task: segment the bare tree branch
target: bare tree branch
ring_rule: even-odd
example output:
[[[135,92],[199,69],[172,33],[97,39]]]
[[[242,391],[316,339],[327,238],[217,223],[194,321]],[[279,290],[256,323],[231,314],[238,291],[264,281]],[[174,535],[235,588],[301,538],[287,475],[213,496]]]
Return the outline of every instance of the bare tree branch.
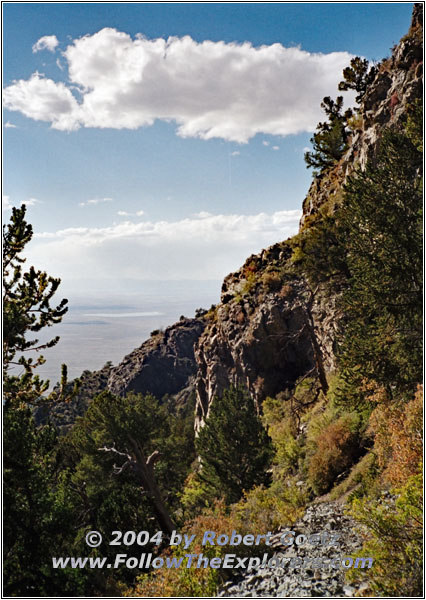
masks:
[[[147,466],[152,466],[163,456],[161,452],[157,450],[156,450],[148,457],[146,462]]]

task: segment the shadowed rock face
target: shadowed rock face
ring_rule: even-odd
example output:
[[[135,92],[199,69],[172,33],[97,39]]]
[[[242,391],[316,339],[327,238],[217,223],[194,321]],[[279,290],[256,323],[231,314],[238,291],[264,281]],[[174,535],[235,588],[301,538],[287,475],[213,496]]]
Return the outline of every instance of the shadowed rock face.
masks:
[[[209,407],[213,397],[222,393],[224,389],[230,385],[244,385],[258,402],[291,386],[299,376],[313,368],[314,364],[312,345],[307,324],[307,317],[302,299],[304,291],[300,284],[290,292],[290,298],[284,298],[272,293],[267,295],[258,303],[259,298],[254,295],[239,302],[233,300],[221,304],[217,311],[217,320],[200,339],[196,351],[198,370],[196,385],[197,398],[196,419],[196,430],[202,425],[208,414]],[[222,296],[232,295],[233,283],[225,286]]]
[[[159,332],[125,357],[118,366],[111,368],[107,386],[110,391],[118,395],[124,395],[128,392],[146,393],[150,392],[158,398],[162,398],[166,394],[175,395],[187,386],[191,377],[196,374],[196,365],[194,353],[194,345],[205,328],[205,323],[199,319],[181,319],[179,322],[169,327],[163,332]]]
[[[251,257],[240,271],[226,277],[222,290],[222,302],[217,308],[213,321],[200,338],[196,346],[196,358],[198,365],[196,384],[196,406],[195,429],[199,430],[203,425],[214,397],[221,394],[230,385],[246,387],[259,405],[268,396],[274,397],[282,391],[291,389],[299,378],[308,374],[318,377],[321,371],[331,371],[336,367],[333,342],[337,325],[336,298],[330,298],[321,287],[312,291],[302,277],[294,277],[290,283],[281,282],[279,291],[267,291],[262,280],[262,272],[274,262],[286,261],[286,245],[277,244],[256,257]],[[251,265],[257,260],[257,282],[253,283],[250,292],[242,296],[240,292],[247,284],[244,274],[247,264]]]

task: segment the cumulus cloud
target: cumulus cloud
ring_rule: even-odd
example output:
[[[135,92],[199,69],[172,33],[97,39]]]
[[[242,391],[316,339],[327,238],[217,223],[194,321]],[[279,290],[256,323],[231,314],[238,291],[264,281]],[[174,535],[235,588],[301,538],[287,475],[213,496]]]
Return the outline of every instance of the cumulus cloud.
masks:
[[[266,141],[262,141],[262,144],[265,146],[269,146],[270,144],[270,142]]]
[[[51,52],[54,52],[59,43],[57,37],[54,35],[48,35],[42,37],[33,45],[32,50],[34,54],[42,50],[47,50]]]
[[[287,48],[278,43],[256,47],[247,42],[242,44],[206,41],[199,43],[188,36],[149,40],[139,34],[134,38],[113,28],[105,28],[96,33],[74,40],[62,54],[68,66],[69,85],[42,77],[37,72],[28,80],[15,81],[4,90],[5,108],[19,111],[33,119],[51,122],[53,128],[71,130],[81,127],[132,129],[152,125],[156,119],[177,123],[177,133],[182,137],[217,138],[243,143],[258,133],[284,136],[313,130],[322,117],[320,103],[323,97],[335,93],[342,72],[352,58],[348,52],[310,53],[297,47]]]
[[[14,124],[8,121],[4,123],[4,127],[7,128],[16,128],[18,127]]]
[[[280,147],[276,145],[272,147],[273,152],[274,151],[278,151],[280,148]]]
[[[48,79],[37,72],[28,80],[19,80],[4,90],[3,98],[5,107],[20,112],[31,119],[50,122],[54,128],[65,130],[76,130],[79,126],[76,116],[79,112],[79,106],[74,96],[64,83]]]
[[[236,156],[240,155],[240,151],[233,151],[231,154],[231,156]]]
[[[42,268],[66,281],[81,276],[81,264],[85,265],[85,276],[95,279],[108,278],[119,280],[124,278],[141,279],[221,279],[229,272],[238,268],[250,254],[296,233],[301,210],[292,210],[251,215],[225,214],[212,214],[204,211],[190,217],[175,221],[149,221],[133,222],[129,220],[104,228],[82,227],[73,227],[54,232],[36,233],[29,247],[28,259]]]
[[[113,202],[112,198],[107,197],[105,198],[100,198],[90,199],[85,202],[81,202],[80,201],[79,206],[83,207],[92,205],[96,205],[100,204]]]

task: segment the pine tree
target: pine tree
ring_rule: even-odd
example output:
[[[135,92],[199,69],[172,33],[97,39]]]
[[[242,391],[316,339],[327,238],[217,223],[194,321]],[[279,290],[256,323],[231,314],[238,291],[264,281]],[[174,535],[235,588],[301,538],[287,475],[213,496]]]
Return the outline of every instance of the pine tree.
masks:
[[[360,103],[369,86],[373,81],[377,72],[375,65],[370,67],[368,59],[363,59],[357,56],[351,59],[350,66],[345,68],[343,72],[344,80],[339,83],[338,89],[342,91],[353,90],[358,94],[355,99],[357,103]]]
[[[342,246],[346,248],[349,277],[343,306],[346,317],[340,360],[348,381],[373,380],[387,389],[391,397],[400,392],[412,394],[421,378],[422,366],[422,195],[421,183],[422,155],[413,140],[419,137],[389,130],[384,133],[376,160],[350,180],[340,213]]]
[[[308,168],[314,168],[317,175],[321,174],[325,170],[337,162],[343,155],[347,147],[347,121],[352,115],[352,111],[349,109],[343,113],[343,97],[339,96],[334,102],[329,96],[324,98],[321,106],[328,118],[328,121],[319,123],[317,127],[317,131],[310,140],[313,145],[313,152],[309,151],[305,153],[304,158]]]
[[[25,221],[25,206],[13,209],[11,221],[3,230],[3,307],[4,327],[3,346],[4,408],[3,412],[4,462],[4,586],[8,594],[16,596],[51,595],[82,590],[79,586],[82,581],[81,573],[65,577],[65,571],[52,569],[51,558],[57,553],[66,553],[65,538],[71,535],[72,513],[66,493],[60,492],[57,485],[56,452],[56,433],[51,426],[37,427],[33,417],[33,407],[41,401],[53,401],[62,394],[51,393],[47,398],[42,396],[49,384],[34,374],[34,369],[45,361],[41,356],[36,361],[19,354],[54,346],[60,338],[56,337],[49,342],[40,346],[37,339],[27,339],[33,333],[60,321],[67,310],[65,299],[55,309],[49,305],[61,281],[31,267],[26,273],[21,269],[25,260],[21,254],[33,235],[32,226]],[[21,375],[11,372],[12,366],[19,366],[25,372]],[[66,384],[66,369],[63,365],[62,385]]]
[[[170,492],[173,484],[173,474],[170,482],[163,481],[163,487],[158,484],[157,469],[164,460],[169,464],[173,459],[172,450],[167,442],[171,432],[171,419],[164,406],[160,406],[157,400],[152,395],[129,394],[124,398],[116,396],[108,392],[104,392],[93,400],[73,436],[80,436],[80,450],[84,461],[91,461],[99,471],[101,460],[113,478],[127,473],[142,492],[143,497],[147,499],[160,528],[165,533],[170,534],[175,527],[165,502],[163,492]]]
[[[68,554],[70,540],[74,538],[74,515],[69,492],[57,485],[59,476],[55,459],[57,442],[56,433],[51,426],[36,428],[31,409],[25,406],[13,405],[4,410],[3,429],[4,455],[3,490],[4,512],[3,531],[4,553],[4,591],[7,596],[50,596],[83,594],[85,574],[74,569],[52,569],[52,556]]]
[[[62,300],[55,308],[50,303],[60,284],[60,279],[51,277],[31,266],[28,271],[23,272],[22,266],[26,259],[22,257],[22,252],[33,236],[32,226],[25,220],[26,206],[13,209],[10,223],[3,228],[3,356],[4,378],[4,400],[6,404],[13,401],[23,401],[27,403],[36,403],[49,386],[49,382],[42,382],[37,375],[33,375],[34,369],[45,361],[41,355],[35,361],[24,354],[30,351],[38,351],[54,346],[59,340],[58,335],[42,345],[38,339],[28,339],[28,337],[44,328],[60,322],[67,311],[67,299]],[[12,366],[21,366],[24,371],[23,375],[16,375],[11,372]]]
[[[238,502],[244,490],[250,490],[253,486],[268,482],[267,470],[271,462],[273,454],[272,443],[258,415],[252,398],[242,389],[231,388],[224,392],[222,397],[215,398],[211,406],[205,426],[201,430],[196,441],[196,448],[201,459],[202,468],[200,478],[208,484],[217,497],[224,496],[227,503]]]

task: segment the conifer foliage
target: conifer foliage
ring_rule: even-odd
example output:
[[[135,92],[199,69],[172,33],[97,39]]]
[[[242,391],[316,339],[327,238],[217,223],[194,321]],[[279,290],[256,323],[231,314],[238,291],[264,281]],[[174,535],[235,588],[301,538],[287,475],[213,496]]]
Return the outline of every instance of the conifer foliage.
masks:
[[[4,385],[4,398],[6,403],[20,397],[26,392],[25,402],[35,402],[48,387],[48,382],[43,384],[37,376],[33,377],[33,370],[45,361],[41,355],[35,361],[30,357],[26,357],[23,353],[30,351],[37,351],[54,346],[59,340],[58,336],[43,344],[39,344],[39,340],[27,338],[44,328],[60,322],[67,311],[67,300],[63,299],[55,308],[50,303],[60,284],[60,279],[54,278],[32,266],[25,273],[22,267],[25,260],[21,253],[33,237],[33,227],[25,221],[26,208],[24,204],[19,208],[13,207],[10,223],[3,230],[3,364],[5,372]],[[11,374],[9,368],[14,365],[23,366],[24,374],[20,377]]]
[[[253,399],[242,389],[231,388],[224,392],[223,396],[215,399],[212,404],[206,424],[201,430],[196,443],[196,447],[200,457],[202,466],[201,479],[216,491],[217,496],[223,495],[228,503],[236,502],[241,498],[243,491],[266,482],[268,478],[267,470],[270,465],[273,454],[272,442],[261,422],[260,418],[257,414]]]
[[[317,127],[317,131],[310,140],[313,145],[313,152],[309,151],[305,153],[304,158],[308,168],[313,168],[316,175],[318,175],[338,161],[343,155],[347,147],[348,132],[347,129],[347,121],[352,115],[352,111],[349,109],[343,112],[343,97],[339,96],[334,102],[330,97],[325,97],[321,103],[321,107],[328,118],[328,121],[319,123]]]
[[[350,65],[343,70],[343,74],[344,80],[339,83],[338,89],[342,91],[353,90],[357,92],[357,95],[355,99],[357,103],[360,103],[370,84],[372,83],[377,72],[377,69],[374,65],[370,67],[368,60],[357,56],[351,59]]]
[[[344,295],[344,306],[346,317],[344,325],[344,339],[341,350],[341,363],[347,374],[356,374],[384,386],[391,395],[407,392],[411,396],[421,378],[422,328],[422,197],[421,180],[422,154],[406,133],[388,130],[384,134],[376,161],[349,181],[343,206],[340,211],[342,247],[345,246],[349,276],[347,289]]]

